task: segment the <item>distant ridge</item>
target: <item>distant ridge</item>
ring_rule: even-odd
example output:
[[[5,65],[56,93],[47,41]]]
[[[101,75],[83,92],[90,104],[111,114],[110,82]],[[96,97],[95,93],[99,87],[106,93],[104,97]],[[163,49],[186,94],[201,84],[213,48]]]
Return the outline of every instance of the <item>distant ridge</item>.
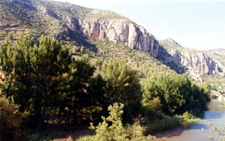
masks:
[[[171,38],[166,38],[168,39],[161,40],[160,43],[164,45],[166,45],[170,47],[182,47],[183,49],[183,46],[173,39]]]

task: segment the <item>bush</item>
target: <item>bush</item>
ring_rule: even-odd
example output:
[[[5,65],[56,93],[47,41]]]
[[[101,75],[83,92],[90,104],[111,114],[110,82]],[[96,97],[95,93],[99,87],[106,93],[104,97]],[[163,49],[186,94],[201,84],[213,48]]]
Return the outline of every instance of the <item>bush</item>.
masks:
[[[79,139],[79,141],[88,141],[86,140],[93,141],[129,141],[127,140],[136,141],[150,141],[154,139],[154,137],[150,136],[144,136],[145,128],[141,127],[139,123],[135,123],[134,125],[126,127],[128,128],[126,129],[122,124],[122,120],[121,118],[123,114],[123,110],[122,110],[124,106],[123,104],[114,103],[112,107],[111,104],[108,108],[109,112],[109,116],[107,118],[103,117],[102,116],[103,122],[98,124],[98,126],[93,126],[93,124],[92,123],[90,128],[95,130],[96,131],[96,135],[92,137],[90,136],[86,136],[82,138]]]
[[[28,136],[29,141],[39,141],[41,139],[41,135],[37,133],[35,133]]]
[[[130,140],[133,141],[150,141],[155,139],[155,137],[150,135],[146,136],[144,136],[144,133],[146,133],[146,128],[140,125],[140,122],[135,122],[133,125],[129,126],[126,128],[127,132],[128,135]]]
[[[123,113],[123,110],[122,110],[124,106],[123,104],[114,103],[112,107],[111,104],[108,108],[109,112],[110,115],[107,118],[103,117],[102,116],[103,122],[101,123],[99,123],[99,125],[95,127],[92,123],[91,125],[91,129],[94,129],[96,132],[96,134],[93,139],[94,141],[105,140],[126,140],[128,135],[126,133],[125,129],[122,124],[122,120],[121,117]],[[111,125],[108,124],[107,121],[111,123]]]
[[[155,115],[159,115],[162,111],[161,112],[162,106],[161,102],[159,98],[160,97],[156,97],[151,100],[147,100],[147,98],[144,98],[143,103],[142,101],[144,108],[145,106],[146,110]]]
[[[149,124],[147,128],[147,133],[151,133],[163,131],[170,129],[171,129],[180,125],[181,123],[180,119],[176,117],[165,117],[159,120],[155,120],[154,122],[149,123]]]
[[[15,104],[13,98],[8,99],[4,96],[3,96],[1,97],[0,98],[0,132],[2,135],[0,139],[1,140],[10,140],[10,139],[14,140],[20,136],[21,134],[23,123],[27,116],[27,113],[23,113],[19,112],[19,105]]]
[[[187,120],[195,118],[195,116],[187,111],[184,113],[183,113],[182,118],[184,121],[188,121]]]

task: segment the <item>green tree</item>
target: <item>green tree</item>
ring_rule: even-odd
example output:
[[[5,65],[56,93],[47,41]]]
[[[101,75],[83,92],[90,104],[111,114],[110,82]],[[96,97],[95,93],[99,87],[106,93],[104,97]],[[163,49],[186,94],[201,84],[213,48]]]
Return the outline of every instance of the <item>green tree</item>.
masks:
[[[172,115],[177,114],[181,114],[187,111],[193,112],[194,113],[198,112],[203,109],[206,103],[209,99],[209,90],[208,85],[204,84],[200,84],[203,86],[198,86],[190,81],[186,75],[176,75],[172,76],[167,76],[161,77],[155,80],[151,79],[145,82],[144,87],[144,91],[142,103],[144,107],[151,111],[151,107],[155,107],[157,102],[158,107],[160,107],[160,103],[162,103],[162,109],[164,113]],[[159,100],[155,99],[159,97]]]
[[[21,105],[20,110],[22,112],[26,110],[30,112],[32,121],[37,127],[41,127],[44,122],[46,123],[50,122],[63,123],[66,121],[75,123],[78,119],[78,114],[82,116],[81,111],[89,103],[87,90],[89,79],[93,75],[94,69],[88,62],[88,57],[76,58],[72,58],[72,56],[69,52],[69,48],[67,46],[63,46],[59,41],[50,39],[49,37],[41,36],[36,44],[34,44],[34,40],[29,36],[25,37],[21,36],[15,46],[7,42],[2,47],[0,50],[1,60],[1,72],[4,74],[2,79],[1,88],[3,92],[8,96],[14,96],[15,102]]]
[[[90,84],[90,80],[94,72],[95,68],[90,65],[88,61],[88,57],[87,56],[83,56],[83,57],[74,59],[73,66],[69,71],[67,80],[68,84],[68,91],[65,95],[64,104],[65,102],[65,107],[62,107],[61,111],[67,107],[68,107],[68,111],[67,113],[70,117],[71,114],[73,118],[69,119],[73,119],[72,123],[76,123],[82,121],[80,120],[84,120],[84,118],[89,119],[91,115],[87,114],[87,111],[88,107],[92,106],[93,103],[90,101],[92,101],[91,97],[94,98],[89,91]],[[64,115],[65,113],[61,113],[61,115]],[[64,112],[66,112],[65,109]]]
[[[119,102],[124,104],[125,106],[124,112],[125,112],[124,116],[124,120],[131,119],[132,114],[133,116],[138,113],[135,111],[139,111],[140,105],[140,104],[142,97],[141,87],[139,81],[139,76],[137,72],[133,70],[128,67],[125,61],[117,60],[111,60],[103,62],[101,69],[101,73],[103,78],[106,82],[106,91],[105,95],[104,95],[107,100],[107,104],[111,104],[115,102]]]

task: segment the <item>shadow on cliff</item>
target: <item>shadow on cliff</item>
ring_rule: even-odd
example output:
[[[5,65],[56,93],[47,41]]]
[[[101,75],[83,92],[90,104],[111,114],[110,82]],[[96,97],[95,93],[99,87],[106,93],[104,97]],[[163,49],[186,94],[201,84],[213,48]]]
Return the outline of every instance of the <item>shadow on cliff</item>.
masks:
[[[178,52],[174,55],[173,56],[170,54],[168,52],[164,47],[160,45],[160,52],[158,56],[155,58],[158,60],[162,63],[169,67],[171,69],[177,72],[178,74],[182,74],[188,71],[187,67],[181,64],[181,54]],[[174,61],[175,57],[177,61],[175,63]]]
[[[68,28],[67,31],[61,32],[61,33],[57,35],[56,39],[61,40],[63,40],[68,41],[74,45],[80,46],[80,47],[82,46],[87,48],[95,52],[97,52],[98,51],[96,47],[97,46],[93,44],[88,41],[88,38],[85,37],[84,34],[83,34],[78,31],[74,31]]]

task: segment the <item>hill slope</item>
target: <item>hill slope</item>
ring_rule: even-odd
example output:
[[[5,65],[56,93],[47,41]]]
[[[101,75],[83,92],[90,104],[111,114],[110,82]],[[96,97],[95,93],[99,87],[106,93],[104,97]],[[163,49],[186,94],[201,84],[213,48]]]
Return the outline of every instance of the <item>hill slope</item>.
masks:
[[[16,40],[19,34],[31,34],[36,37],[44,34],[60,40],[68,41],[71,44],[80,46],[91,47],[96,52],[98,51],[95,44],[89,42],[88,39],[95,39],[105,41],[107,40],[116,43],[122,43],[132,49],[146,52],[147,53],[172,69],[179,73],[189,72],[192,76],[196,76],[218,74],[223,74],[224,64],[219,59],[213,58],[213,54],[191,49],[187,49],[183,47],[173,39],[165,40],[160,42],[143,27],[128,19],[113,12],[93,9],[83,7],[72,4],[45,0],[8,0],[6,1],[0,1],[0,13],[1,17],[0,24],[0,43],[4,41],[7,36],[13,35],[12,39]]]
[[[158,57],[161,49],[162,49],[155,37],[147,32],[144,28],[136,24],[132,21],[113,12],[86,8],[71,4],[52,1],[36,0],[11,0],[7,1],[0,1],[2,19],[0,22],[0,43],[2,42],[11,35],[12,40],[16,41],[20,34],[30,34],[37,38],[41,35],[47,35],[57,39],[66,41],[70,44],[78,46],[83,46],[89,49],[89,56],[94,51],[96,55],[91,57],[93,61],[104,58],[115,58],[126,59],[127,61],[134,69],[142,71],[142,76],[147,78],[150,73],[167,74],[175,73],[166,66],[162,64],[156,59],[152,57]]]

